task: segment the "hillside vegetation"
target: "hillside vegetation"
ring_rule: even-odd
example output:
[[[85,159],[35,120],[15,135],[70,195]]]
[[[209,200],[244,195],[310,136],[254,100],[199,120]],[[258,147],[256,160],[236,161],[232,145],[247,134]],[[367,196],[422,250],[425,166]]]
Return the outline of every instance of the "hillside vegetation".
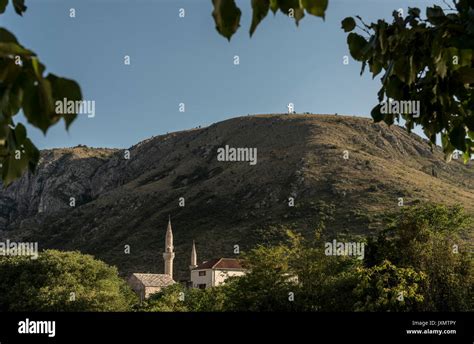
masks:
[[[118,266],[121,273],[138,272],[163,272],[162,255],[166,225],[169,214],[172,220],[176,255],[175,264],[179,278],[186,278],[192,240],[196,240],[199,261],[221,256],[233,257],[236,244],[245,252],[259,243],[277,241],[286,227],[303,234],[310,233],[323,221],[329,233],[360,235],[372,234],[381,229],[381,214],[398,211],[400,198],[406,206],[427,201],[449,205],[461,204],[468,214],[474,214],[474,173],[472,161],[465,165],[459,160],[446,163],[440,148],[434,147],[432,151],[427,141],[396,126],[389,127],[366,118],[328,115],[260,115],[234,118],[202,128],[153,137],[130,148],[130,159],[125,158],[125,150],[99,149],[84,146],[43,151],[37,173],[25,176],[0,193],[0,237],[4,238],[39,241],[40,248],[75,250],[92,254],[107,262]],[[253,167],[247,162],[222,162],[217,160],[217,148],[225,146],[258,148],[258,163]],[[295,197],[295,207],[288,207],[288,197]],[[179,197],[185,197],[185,207],[179,207]],[[124,254],[124,245],[130,245],[130,254]],[[75,207],[70,206],[70,197],[75,197]]]

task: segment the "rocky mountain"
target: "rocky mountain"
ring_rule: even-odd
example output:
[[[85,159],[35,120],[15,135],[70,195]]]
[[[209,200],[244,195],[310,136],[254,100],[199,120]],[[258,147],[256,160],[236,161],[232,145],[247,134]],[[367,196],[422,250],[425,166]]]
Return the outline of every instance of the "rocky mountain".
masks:
[[[193,238],[196,242],[199,261],[221,256],[232,257],[236,248],[244,251],[258,243],[274,240],[288,227],[308,234],[323,220],[329,232],[357,235],[370,234],[381,228],[380,215],[385,212],[396,211],[402,198],[405,205],[423,201],[463,205],[469,213],[474,214],[474,177],[473,160],[466,165],[460,161],[444,162],[442,151],[437,146],[432,150],[425,140],[396,126],[389,127],[366,118],[328,115],[261,115],[235,118],[202,128],[153,137],[125,150],[89,148],[85,146],[42,151],[40,166],[35,175],[27,175],[0,192],[0,238],[13,240],[38,241],[41,248],[56,248],[90,253],[118,267],[123,274],[131,272],[163,272],[164,238],[168,216],[172,218],[178,276],[185,279]],[[221,161],[217,159],[218,149],[227,146],[237,148],[257,148],[257,163]],[[126,245],[130,246],[130,253],[125,252]],[[289,206],[291,196],[295,206]]]

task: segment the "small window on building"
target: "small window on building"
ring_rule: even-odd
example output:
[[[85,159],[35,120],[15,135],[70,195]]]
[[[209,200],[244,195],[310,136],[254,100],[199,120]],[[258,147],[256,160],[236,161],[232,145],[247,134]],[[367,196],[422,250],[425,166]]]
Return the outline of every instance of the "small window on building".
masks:
[[[199,276],[206,276],[206,271],[199,271]]]
[[[201,289],[205,289],[206,288],[206,284],[198,284],[198,288]]]

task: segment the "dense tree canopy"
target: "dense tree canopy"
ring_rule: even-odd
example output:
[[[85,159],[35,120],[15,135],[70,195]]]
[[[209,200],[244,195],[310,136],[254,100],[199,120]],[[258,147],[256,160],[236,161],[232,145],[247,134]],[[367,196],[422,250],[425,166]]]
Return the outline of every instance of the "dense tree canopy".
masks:
[[[258,246],[243,255],[244,265],[248,270],[246,276],[232,277],[223,285],[207,289],[189,289],[178,283],[155,294],[141,304],[115,269],[90,256],[74,252],[44,251],[36,260],[26,256],[0,257],[0,311],[171,311],[428,311],[474,311],[474,264],[467,239],[473,234],[473,222],[460,208],[435,205],[404,207],[400,212],[388,216],[386,229],[367,241],[358,237],[339,236],[337,240],[341,242],[353,241],[365,243],[365,254],[361,257],[327,254],[325,246],[334,239],[319,228],[312,237],[305,238],[289,231],[287,239],[279,244]]]
[[[229,279],[225,285],[205,290],[187,289],[177,285],[153,296],[139,309],[145,311],[360,311],[474,311],[474,263],[466,242],[462,238],[473,234],[472,222],[459,207],[450,208],[436,205],[405,207],[401,212],[389,216],[388,228],[366,243],[366,253],[363,260],[348,256],[327,256],[324,249],[325,242],[333,240],[317,231],[314,238],[304,238],[289,232],[289,241],[271,246],[259,246],[244,255],[245,265],[249,270],[245,276]],[[344,237],[339,240],[361,240]]]
[[[77,252],[62,252],[54,250],[49,250],[39,254],[38,259],[32,259],[28,256],[14,256],[0,257],[0,311],[127,311],[138,300],[123,280],[118,276],[117,269],[95,259],[91,256],[81,254]]]
[[[472,238],[474,222],[469,218],[460,207],[453,207],[449,208],[438,205],[427,205],[422,207],[407,207],[393,217],[387,229],[379,235],[377,239],[369,241],[366,259],[366,264],[371,267],[382,264],[386,259],[401,268],[410,268],[424,273],[423,300],[422,309],[430,311],[459,311],[474,310],[474,263],[467,239]]]

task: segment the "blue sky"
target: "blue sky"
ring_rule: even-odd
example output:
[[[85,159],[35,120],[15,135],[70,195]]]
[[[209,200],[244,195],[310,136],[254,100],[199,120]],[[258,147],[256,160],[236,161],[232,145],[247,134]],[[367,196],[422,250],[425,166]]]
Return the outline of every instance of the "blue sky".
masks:
[[[45,136],[37,129],[28,126],[29,135],[40,148],[67,147],[82,144],[97,147],[128,147],[146,138],[168,132],[203,126],[240,115],[285,112],[287,103],[294,103],[296,112],[351,114],[368,117],[377,100],[376,94],[380,86],[379,78],[372,80],[369,74],[359,75],[361,64],[351,59],[349,65],[343,65],[343,55],[349,55],[344,32],[340,29],[340,21],[347,16],[360,15],[368,22],[383,18],[389,19],[394,8],[425,7],[442,1],[390,0],[330,0],[326,20],[307,15],[297,28],[292,20],[280,13],[268,16],[260,25],[251,39],[248,34],[251,18],[250,0],[236,0],[242,11],[241,26],[230,43],[215,31],[211,0],[31,0],[26,2],[28,9],[23,17],[17,16],[10,7],[1,18],[1,25],[14,33],[23,45],[37,53],[49,72],[76,80],[81,84],[84,99],[96,101],[96,115],[93,119],[81,114],[67,133],[62,122],[53,127]],[[131,66],[123,65],[124,55],[131,56]],[[186,112],[180,112],[177,105],[182,102],[186,104]],[[69,8],[76,9],[76,18],[69,18]],[[234,55],[240,56],[240,66],[233,65]],[[186,10],[185,18],[178,17],[180,7]]]

